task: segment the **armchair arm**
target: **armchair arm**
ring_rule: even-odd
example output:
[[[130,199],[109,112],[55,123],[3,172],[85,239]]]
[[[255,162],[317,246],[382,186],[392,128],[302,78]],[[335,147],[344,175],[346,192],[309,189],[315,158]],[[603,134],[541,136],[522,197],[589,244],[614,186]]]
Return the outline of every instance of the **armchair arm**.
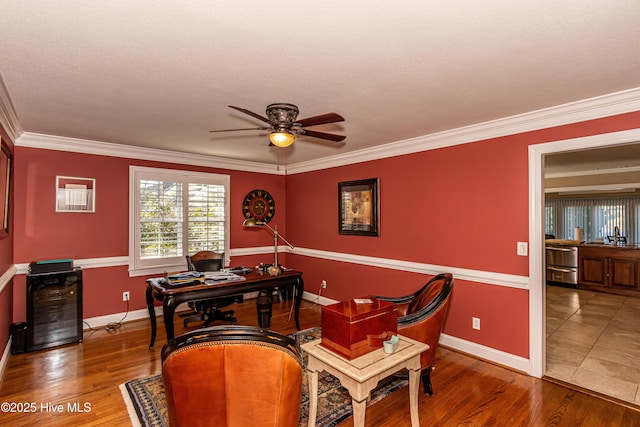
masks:
[[[414,295],[409,295],[407,296],[395,297],[375,296],[371,296],[371,298],[375,298],[382,301],[386,301],[394,304],[397,306],[398,320],[407,313],[410,302],[414,299]]]
[[[378,296],[372,295],[371,298],[375,298],[379,300],[385,301],[397,304],[409,303],[414,297],[414,295],[410,295],[406,296],[396,297]]]

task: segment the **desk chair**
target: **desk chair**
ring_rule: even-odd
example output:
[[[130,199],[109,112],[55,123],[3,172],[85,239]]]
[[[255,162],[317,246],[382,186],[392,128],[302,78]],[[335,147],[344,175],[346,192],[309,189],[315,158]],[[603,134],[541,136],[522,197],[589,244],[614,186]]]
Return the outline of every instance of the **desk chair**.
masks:
[[[234,303],[243,303],[243,294],[211,299],[191,301],[187,304],[199,315],[187,317],[183,322],[184,327],[187,327],[189,322],[196,321],[204,321],[203,327],[209,326],[213,321],[218,320],[230,321],[232,323],[236,323],[238,319],[234,317],[234,310],[221,311],[220,309]],[[201,272],[218,271],[223,267],[224,259],[224,254],[210,251],[200,251],[192,256],[186,255],[188,270]]]
[[[395,303],[398,307],[397,331],[400,334],[429,345],[429,349],[421,354],[421,376],[425,394],[432,395],[433,391],[430,374],[433,369],[433,362],[439,339],[447,313],[454,280],[451,274],[445,273],[434,277],[421,288],[412,294],[400,297],[374,296],[378,299]]]
[[[248,326],[215,326],[190,332],[170,340],[162,349],[162,374],[170,425],[174,427],[222,426],[235,427],[298,427],[300,418],[303,368],[301,351],[293,339],[275,332]]]

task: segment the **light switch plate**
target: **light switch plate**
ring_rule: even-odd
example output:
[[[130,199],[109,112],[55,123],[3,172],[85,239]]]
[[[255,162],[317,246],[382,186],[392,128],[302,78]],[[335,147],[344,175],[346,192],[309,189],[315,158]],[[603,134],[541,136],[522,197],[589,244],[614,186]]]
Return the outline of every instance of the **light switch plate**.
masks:
[[[472,328],[476,330],[480,330],[480,318],[474,317],[472,317]]]
[[[528,254],[528,243],[526,242],[517,242],[517,255],[522,256],[527,256]]]

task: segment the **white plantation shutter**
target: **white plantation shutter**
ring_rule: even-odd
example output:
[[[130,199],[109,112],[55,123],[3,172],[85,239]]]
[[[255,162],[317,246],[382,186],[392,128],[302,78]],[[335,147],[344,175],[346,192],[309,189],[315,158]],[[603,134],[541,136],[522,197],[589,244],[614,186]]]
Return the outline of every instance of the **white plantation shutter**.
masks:
[[[225,209],[225,198],[226,190],[224,185],[194,183],[190,183],[189,187],[188,204],[187,208],[188,212],[188,253],[192,254],[202,250],[210,250],[216,252],[224,252],[225,240],[225,226],[226,222]]]
[[[229,187],[230,180],[228,175],[224,175],[130,166],[130,232],[129,269],[132,276],[184,270],[186,266],[185,255],[194,253],[201,250],[229,253],[228,213]]]
[[[145,259],[178,256],[182,254],[182,223],[183,219],[182,184],[178,182],[149,180],[141,180],[139,186],[140,208],[138,218],[140,225],[139,239],[140,251],[140,258]]]

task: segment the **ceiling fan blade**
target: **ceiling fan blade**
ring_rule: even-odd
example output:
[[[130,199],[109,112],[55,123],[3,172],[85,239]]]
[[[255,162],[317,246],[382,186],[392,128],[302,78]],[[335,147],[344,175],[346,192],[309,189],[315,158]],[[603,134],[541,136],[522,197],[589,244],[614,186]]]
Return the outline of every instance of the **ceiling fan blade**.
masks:
[[[256,130],[264,130],[271,129],[271,127],[259,127],[257,128],[240,128],[236,129],[216,130],[211,130],[209,131],[210,133],[223,132],[237,131]]]
[[[230,105],[229,106],[229,107],[236,110],[251,116],[267,123],[271,124],[270,120],[265,117],[262,116],[249,110],[243,108]]]
[[[336,113],[327,113],[324,114],[307,118],[296,121],[298,123],[303,127],[312,126],[323,124],[339,122],[344,121],[343,117]]]
[[[346,137],[347,136],[331,134],[327,133],[314,131],[305,129],[301,129],[299,132],[300,135],[302,135],[323,139],[330,140],[338,142],[343,141]]]

